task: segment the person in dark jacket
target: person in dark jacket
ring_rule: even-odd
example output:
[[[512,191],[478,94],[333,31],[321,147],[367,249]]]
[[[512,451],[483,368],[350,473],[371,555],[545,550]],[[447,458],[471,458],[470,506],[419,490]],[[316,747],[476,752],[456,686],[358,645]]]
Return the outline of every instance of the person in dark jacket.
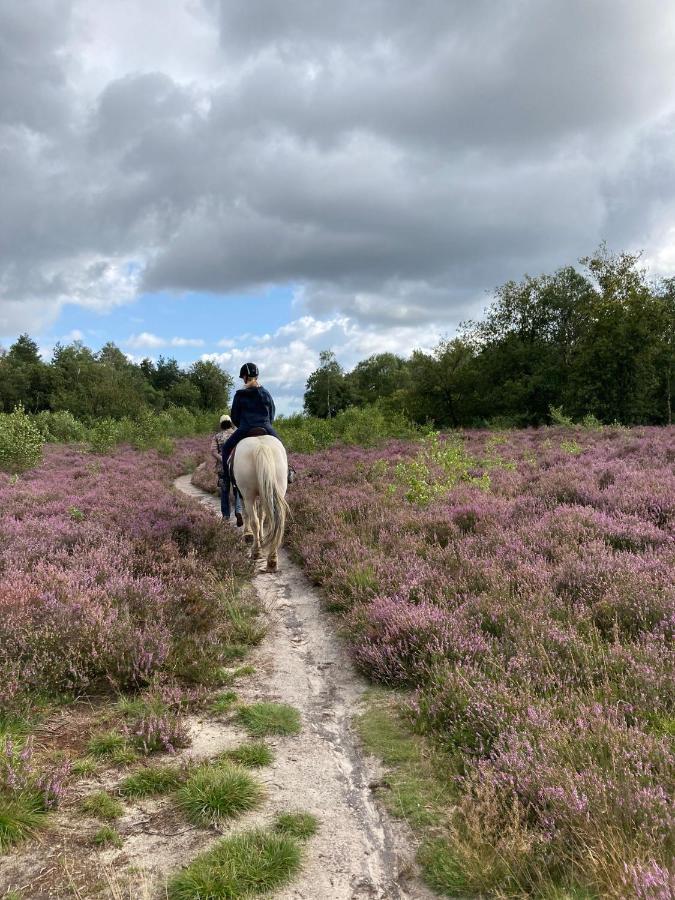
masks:
[[[276,414],[273,398],[267,390],[258,383],[259,371],[257,366],[253,363],[245,363],[240,370],[240,376],[246,386],[235,393],[231,409],[231,419],[237,429],[224,443],[222,447],[223,466],[227,469],[227,461],[234,447],[247,436],[252,429],[261,428],[274,437],[279,437],[272,425]]]

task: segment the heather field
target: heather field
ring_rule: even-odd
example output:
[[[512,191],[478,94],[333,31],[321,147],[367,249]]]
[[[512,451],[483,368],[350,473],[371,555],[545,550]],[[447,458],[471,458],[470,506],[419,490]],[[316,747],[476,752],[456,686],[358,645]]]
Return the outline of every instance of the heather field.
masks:
[[[425,737],[438,793],[416,820],[425,841],[421,854],[429,880],[446,895],[668,898],[673,896],[675,681],[673,634],[675,618],[675,429],[617,427],[460,433],[365,450],[346,446],[292,459],[300,475],[290,494],[294,521],[289,533],[293,550],[340,616],[357,666],[373,680],[402,692],[406,720]]]
[[[124,447],[109,456],[94,456],[81,445],[48,445],[41,465],[20,475],[0,475],[0,895],[16,897],[150,896],[150,882],[128,863],[157,863],[139,844],[138,820],[167,837],[159,867],[167,878],[213,837],[207,823],[190,829],[192,843],[187,848],[180,838],[186,827],[173,800],[141,810],[133,805],[149,796],[168,794],[192,799],[199,778],[258,799],[259,787],[231,763],[192,756],[192,737],[206,726],[211,734],[229,735],[222,716],[238,701],[235,691],[221,692],[254,671],[239,662],[266,634],[258,603],[247,585],[252,568],[234,529],[223,528],[216,516],[173,490],[172,479],[188,470],[204,448],[205,438],[181,439],[170,456]],[[249,807],[243,802],[226,814],[233,817]]]

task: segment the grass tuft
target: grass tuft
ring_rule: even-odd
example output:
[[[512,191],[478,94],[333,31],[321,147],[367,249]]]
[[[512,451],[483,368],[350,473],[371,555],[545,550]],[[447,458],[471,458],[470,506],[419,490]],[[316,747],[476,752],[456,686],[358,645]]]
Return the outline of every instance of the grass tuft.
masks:
[[[74,760],[71,765],[71,772],[75,775],[81,777],[86,777],[95,774],[98,768],[99,764],[98,760],[90,756],[86,756]]]
[[[302,840],[306,840],[313,836],[318,830],[319,824],[317,817],[308,812],[298,811],[279,814],[276,819],[274,827],[276,832],[295,838]]]
[[[236,701],[237,699],[237,694],[233,691],[227,691],[214,698],[209,707],[210,712],[215,715],[222,714],[228,712]]]
[[[234,898],[243,898],[267,893],[287,883],[300,869],[300,849],[296,842],[289,837],[258,830],[235,835],[222,840],[211,849],[199,855],[192,863],[168,883],[168,900],[230,900]]]
[[[101,732],[92,736],[87,747],[88,754],[95,757],[110,757],[124,750],[127,744],[126,738],[118,732],[109,731],[111,732]]]
[[[123,839],[119,833],[115,828],[106,825],[101,827],[95,834],[92,839],[93,844],[100,848],[105,848],[114,847],[118,849],[122,847],[123,843]]]
[[[267,766],[273,762],[274,756],[270,748],[261,742],[251,742],[230,750],[225,751],[220,755],[219,759],[233,762],[248,768],[257,768]]]
[[[114,820],[120,817],[124,811],[121,803],[104,791],[98,791],[84,798],[81,802],[81,807],[82,811],[96,818],[104,820]]]
[[[42,799],[37,793],[27,791],[23,793],[17,793],[12,796],[4,796],[0,798],[0,852],[14,844],[30,836],[44,824],[47,816]]]
[[[299,733],[301,729],[301,721],[299,712],[291,705],[268,702],[260,702],[239,708],[237,718],[252,736],[261,737],[274,734],[281,735],[290,735]]]
[[[262,799],[263,793],[262,786],[256,781],[241,767],[228,765],[224,766],[204,766],[192,774],[177,794],[177,802],[191,821],[197,824],[210,824],[220,820],[233,818],[258,806]]]
[[[177,767],[166,766],[162,767],[146,767],[127,777],[121,782],[119,790],[124,797],[142,797],[159,795],[171,792],[181,786],[185,779],[185,772]]]

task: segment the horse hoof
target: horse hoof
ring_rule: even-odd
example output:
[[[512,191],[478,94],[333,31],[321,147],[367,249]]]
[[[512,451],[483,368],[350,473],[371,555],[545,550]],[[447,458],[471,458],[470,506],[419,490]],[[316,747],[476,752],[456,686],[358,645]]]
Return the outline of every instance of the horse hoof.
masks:
[[[277,561],[268,561],[267,566],[267,571],[270,572],[276,572],[278,568],[278,564]]]
[[[252,554],[252,559],[257,560],[258,560],[262,558],[262,553],[258,551],[253,551]]]
[[[245,534],[244,536],[244,540],[246,544],[251,544],[254,542],[254,538],[253,534]]]

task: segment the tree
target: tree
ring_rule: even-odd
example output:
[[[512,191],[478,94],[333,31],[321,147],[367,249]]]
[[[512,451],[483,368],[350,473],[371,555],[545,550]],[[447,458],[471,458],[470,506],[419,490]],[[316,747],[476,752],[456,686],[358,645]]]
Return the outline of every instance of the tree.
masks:
[[[190,367],[188,375],[191,382],[199,392],[199,404],[202,409],[211,411],[222,410],[228,406],[230,390],[233,386],[233,379],[220,366],[210,361],[197,361]]]
[[[394,353],[382,353],[373,355],[357,364],[354,368],[346,377],[352,402],[357,405],[366,405],[392,396],[398,391],[406,388],[409,379],[407,361]]]
[[[320,367],[309,376],[304,397],[304,409],[310,415],[322,418],[331,418],[338,412],[350,405],[352,398],[350,388],[343,369],[332,351],[326,350],[319,353]]]
[[[410,418],[420,423],[431,421],[440,427],[456,427],[470,419],[471,413],[467,406],[469,400],[470,380],[466,378],[467,369],[475,357],[471,347],[460,339],[442,341],[430,355],[416,349],[407,365],[408,377],[408,387],[401,391],[401,401],[403,409]]]

